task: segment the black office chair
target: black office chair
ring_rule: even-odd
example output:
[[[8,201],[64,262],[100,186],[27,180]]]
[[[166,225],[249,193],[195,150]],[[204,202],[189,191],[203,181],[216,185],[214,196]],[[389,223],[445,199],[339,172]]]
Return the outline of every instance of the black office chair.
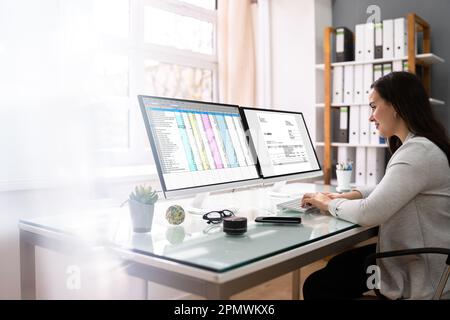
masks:
[[[441,248],[433,247],[428,247],[426,248],[420,248],[400,250],[385,252],[375,253],[368,256],[365,261],[365,269],[366,271],[368,266],[375,264],[375,260],[378,259],[393,257],[408,255],[425,254],[442,254],[447,255],[446,265],[440,279],[432,299],[437,300],[441,298],[444,289],[448,280],[450,273],[450,249]],[[378,289],[374,289],[374,290],[379,299],[386,299],[386,297],[381,294]]]

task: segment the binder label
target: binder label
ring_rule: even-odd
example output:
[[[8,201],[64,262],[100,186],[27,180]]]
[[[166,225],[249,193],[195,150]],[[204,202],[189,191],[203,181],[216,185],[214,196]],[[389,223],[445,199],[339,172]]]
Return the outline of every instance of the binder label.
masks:
[[[348,107],[341,107],[340,110],[340,129],[345,130],[348,128]]]
[[[336,32],[336,52],[343,52],[344,50],[344,29],[337,29]]]

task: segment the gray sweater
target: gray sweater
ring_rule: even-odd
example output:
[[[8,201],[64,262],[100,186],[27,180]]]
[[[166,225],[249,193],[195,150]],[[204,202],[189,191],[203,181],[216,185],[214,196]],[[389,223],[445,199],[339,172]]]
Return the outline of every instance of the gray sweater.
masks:
[[[412,248],[435,247],[450,248],[450,169],[446,154],[427,138],[415,136],[410,133],[405,140],[403,144],[392,156],[387,166],[385,175],[379,184],[373,187],[356,187],[362,194],[364,199],[358,200],[334,199],[329,203],[329,210],[331,214],[339,218],[364,226],[380,225],[377,251],[382,252]],[[429,254],[388,258],[378,260],[381,281],[380,292],[390,299],[431,299],[445,265],[445,259],[444,255]],[[450,283],[447,284],[442,298],[450,299]]]

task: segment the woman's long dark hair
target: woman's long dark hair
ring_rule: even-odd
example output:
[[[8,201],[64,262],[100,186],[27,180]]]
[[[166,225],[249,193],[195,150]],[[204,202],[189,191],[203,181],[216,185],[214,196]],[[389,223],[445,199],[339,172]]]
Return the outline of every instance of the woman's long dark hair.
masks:
[[[450,140],[444,127],[435,119],[426,91],[419,78],[414,74],[407,72],[392,72],[380,78],[373,83],[371,87],[387,102],[391,104],[397,113],[405,122],[410,132],[418,136],[426,137],[440,148],[446,154],[450,167]],[[388,137],[390,151],[393,153],[403,144],[397,136]]]

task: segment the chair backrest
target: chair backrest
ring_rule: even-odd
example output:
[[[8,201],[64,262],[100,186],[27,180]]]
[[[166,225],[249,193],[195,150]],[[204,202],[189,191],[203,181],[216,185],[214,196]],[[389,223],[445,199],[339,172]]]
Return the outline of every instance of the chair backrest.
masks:
[[[441,298],[445,287],[447,282],[450,275],[450,249],[434,247],[429,247],[425,248],[420,248],[400,250],[395,251],[383,252],[375,253],[370,255],[366,258],[365,263],[364,270],[367,270],[368,266],[373,265],[377,258],[378,259],[401,256],[407,255],[428,254],[442,254],[447,255],[446,264],[435,291],[432,299],[437,300]],[[382,299],[386,299],[386,297],[381,294],[378,289],[374,289],[374,290],[378,297]]]

